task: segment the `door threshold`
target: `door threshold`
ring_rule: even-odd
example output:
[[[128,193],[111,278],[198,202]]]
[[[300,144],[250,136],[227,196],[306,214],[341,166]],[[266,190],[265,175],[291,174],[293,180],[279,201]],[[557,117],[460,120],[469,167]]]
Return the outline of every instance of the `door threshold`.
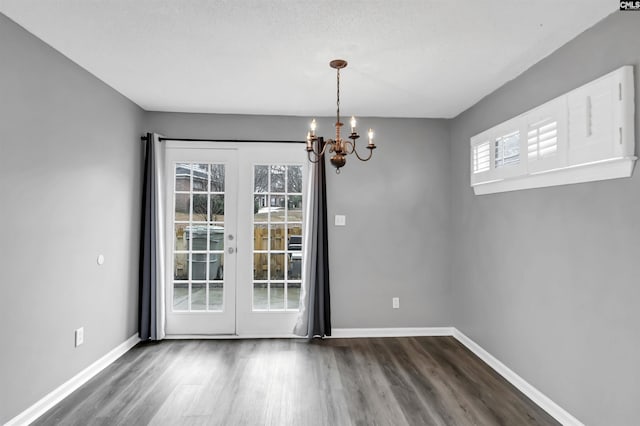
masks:
[[[234,339],[306,339],[306,337],[302,337],[292,334],[248,334],[244,335],[232,334],[177,334],[173,335],[166,335],[164,339],[167,340],[186,340],[190,339],[195,340],[211,340]]]

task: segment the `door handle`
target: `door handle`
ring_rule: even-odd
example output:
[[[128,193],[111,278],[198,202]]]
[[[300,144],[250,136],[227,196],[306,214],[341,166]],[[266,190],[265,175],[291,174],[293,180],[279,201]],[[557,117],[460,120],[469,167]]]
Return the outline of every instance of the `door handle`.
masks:
[[[233,247],[229,247],[228,249],[228,253],[231,254],[235,253],[234,252],[234,248]]]

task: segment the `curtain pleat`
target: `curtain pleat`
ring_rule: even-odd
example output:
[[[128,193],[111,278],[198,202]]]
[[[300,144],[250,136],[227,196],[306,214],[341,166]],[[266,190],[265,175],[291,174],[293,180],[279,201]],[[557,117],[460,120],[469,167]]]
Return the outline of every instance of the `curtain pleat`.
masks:
[[[301,308],[293,333],[300,336],[306,336],[310,339],[314,337],[323,337],[331,335],[330,295],[329,274],[328,240],[326,182],[326,170],[324,156],[319,162],[310,164],[308,181],[307,200],[305,207],[305,236],[303,248],[304,276],[304,281],[300,304]],[[324,145],[324,141],[320,139],[320,146]]]
[[[326,170],[324,156],[323,159],[317,163],[318,169],[318,174],[316,183],[318,195],[318,204],[316,210],[317,218],[317,235],[316,248],[317,252],[316,257],[315,300],[313,312],[314,316],[310,329],[310,336],[317,337],[331,336],[329,273],[328,242],[326,180]]]
[[[163,233],[164,221],[162,197],[163,189],[163,148],[157,134],[147,133],[143,177],[141,231],[139,266],[139,337],[143,340],[161,340],[164,336],[164,237]]]

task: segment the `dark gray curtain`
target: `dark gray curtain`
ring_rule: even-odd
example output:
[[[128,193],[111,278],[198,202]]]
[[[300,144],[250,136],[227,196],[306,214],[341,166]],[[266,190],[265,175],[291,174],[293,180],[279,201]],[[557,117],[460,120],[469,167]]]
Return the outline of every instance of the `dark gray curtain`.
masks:
[[[156,182],[155,145],[153,141],[153,134],[148,133],[145,145],[144,175],[143,179],[142,202],[141,234],[139,264],[139,336],[141,340],[157,340],[157,293],[157,272],[156,258],[157,252],[156,239],[157,219],[156,204]]]
[[[316,263],[315,268],[316,274],[312,293],[310,295],[310,312],[309,337],[318,337],[331,336],[330,286],[329,275],[328,240],[326,182],[326,171],[325,158],[324,157],[316,164],[317,168],[313,190],[316,191],[316,198],[317,202],[315,214],[316,214],[317,237],[315,243],[316,258],[312,260]],[[320,144],[324,146],[324,141]]]

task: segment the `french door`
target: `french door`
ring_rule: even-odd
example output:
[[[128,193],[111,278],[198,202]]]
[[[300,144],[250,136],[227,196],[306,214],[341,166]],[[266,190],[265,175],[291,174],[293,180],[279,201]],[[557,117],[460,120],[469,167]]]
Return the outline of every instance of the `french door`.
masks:
[[[303,191],[305,187],[306,159],[300,145],[276,144],[234,144],[167,141],[166,165],[167,197],[166,245],[167,249],[166,294],[166,330],[168,335],[207,335],[216,334],[275,337],[290,336],[299,310],[299,301],[302,284]]]

